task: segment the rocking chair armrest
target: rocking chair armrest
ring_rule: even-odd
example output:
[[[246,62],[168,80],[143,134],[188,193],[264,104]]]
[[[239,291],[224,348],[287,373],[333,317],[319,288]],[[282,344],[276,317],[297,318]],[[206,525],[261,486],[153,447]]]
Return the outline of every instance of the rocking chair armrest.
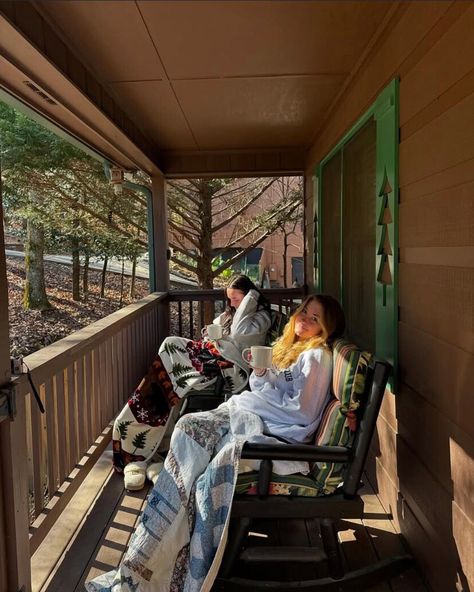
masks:
[[[241,458],[245,459],[262,460],[291,460],[311,462],[331,462],[342,463],[350,461],[352,457],[352,452],[350,448],[339,446],[324,446],[297,444],[263,444],[245,443],[242,450]]]

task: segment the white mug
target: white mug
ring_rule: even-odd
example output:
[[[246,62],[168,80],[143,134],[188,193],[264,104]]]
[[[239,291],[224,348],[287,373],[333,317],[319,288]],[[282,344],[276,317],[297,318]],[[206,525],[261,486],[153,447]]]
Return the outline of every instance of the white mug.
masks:
[[[248,363],[251,367],[256,368],[272,368],[272,347],[264,346],[253,346],[250,348],[245,348],[242,353],[242,357],[244,361]]]
[[[217,324],[211,324],[206,326],[207,335],[209,339],[214,340],[222,338],[223,334],[223,329],[221,325]]]

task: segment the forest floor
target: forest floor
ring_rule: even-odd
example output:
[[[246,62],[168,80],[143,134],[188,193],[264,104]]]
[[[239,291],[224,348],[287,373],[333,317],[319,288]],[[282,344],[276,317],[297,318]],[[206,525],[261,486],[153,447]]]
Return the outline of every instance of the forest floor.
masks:
[[[22,305],[23,291],[25,279],[24,260],[7,256],[7,268],[10,330],[10,347],[11,357],[25,356],[70,334],[108,315],[135,300],[140,299],[148,294],[148,281],[137,278],[135,285],[135,297],[131,300],[129,293],[131,277],[124,276],[123,300],[121,304],[121,274],[108,272],[106,277],[105,298],[100,297],[101,271],[89,270],[89,295],[77,302],[72,299],[72,270],[71,266],[48,262],[44,263],[46,289],[51,308],[43,312],[37,311],[25,311]]]

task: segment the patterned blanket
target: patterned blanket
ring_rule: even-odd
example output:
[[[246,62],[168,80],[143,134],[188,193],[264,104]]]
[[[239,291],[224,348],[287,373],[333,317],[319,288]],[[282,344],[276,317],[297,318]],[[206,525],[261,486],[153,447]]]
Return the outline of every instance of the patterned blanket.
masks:
[[[176,425],[164,467],[151,493],[127,552],[118,570],[105,574],[86,584],[87,592],[203,592],[209,590],[217,574],[224,547],[231,503],[237,477],[242,446],[246,440],[262,437],[263,424],[259,417],[252,413],[235,411],[229,416],[228,404],[223,404],[215,411],[185,415]]]

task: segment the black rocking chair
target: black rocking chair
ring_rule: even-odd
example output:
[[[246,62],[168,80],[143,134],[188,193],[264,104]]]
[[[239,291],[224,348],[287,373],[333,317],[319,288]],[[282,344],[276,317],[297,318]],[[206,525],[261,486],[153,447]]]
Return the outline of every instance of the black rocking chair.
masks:
[[[409,555],[402,555],[379,561],[362,569],[345,572],[336,524],[339,519],[361,519],[364,515],[364,502],[357,492],[361,486],[361,478],[387,381],[391,368],[389,364],[379,361],[373,361],[368,368],[357,429],[351,447],[279,444],[275,445],[255,444],[245,444],[242,455],[243,459],[261,459],[261,463],[256,487],[257,495],[235,494],[232,507],[228,541],[220,571],[213,589],[227,592],[248,590],[309,591],[334,590],[360,590],[396,575],[413,565],[413,558]],[[268,495],[272,472],[272,460],[302,460],[310,462],[345,463],[345,469],[342,483],[332,494],[313,497],[274,495]],[[284,519],[313,519],[319,526],[322,547],[280,547],[248,546],[250,539],[248,535],[254,521],[275,521]],[[272,566],[281,565],[287,561],[292,567],[296,564],[318,564],[325,562],[323,578],[293,581],[275,581],[275,577],[265,580],[249,579],[239,576],[243,565],[262,565],[267,568],[262,573],[272,575]]]

